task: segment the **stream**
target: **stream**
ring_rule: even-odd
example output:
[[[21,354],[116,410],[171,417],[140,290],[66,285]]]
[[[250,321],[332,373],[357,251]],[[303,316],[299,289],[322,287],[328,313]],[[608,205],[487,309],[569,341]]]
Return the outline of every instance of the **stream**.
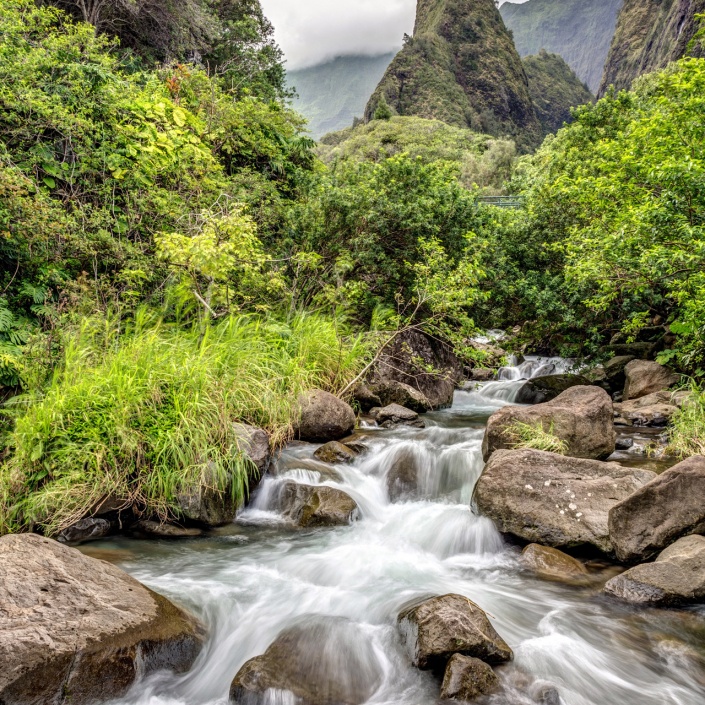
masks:
[[[513,399],[522,378],[546,371],[546,364],[560,368],[562,361],[529,360],[518,367],[504,368],[498,381],[456,393],[452,408],[425,415],[426,429],[362,427],[355,437],[370,449],[352,465],[327,466],[313,459],[314,445],[294,443],[280,455],[275,474],[266,477],[251,503],[234,524],[199,538],[174,541],[115,538],[82,546],[85,553],[114,562],[148,586],[194,612],[208,628],[208,641],[191,672],[181,675],[158,673],[138,683],[118,705],[224,705],[232,678],[247,660],[262,653],[284,628],[318,619],[334,645],[331,667],[344,679],[369,678],[364,663],[376,674],[377,686],[369,704],[428,705],[438,702],[439,683],[431,674],[413,669],[399,639],[395,619],[401,607],[417,598],[455,592],[469,597],[488,613],[496,629],[514,651],[515,661],[497,668],[504,689],[481,702],[499,705],[558,705],[703,705],[705,701],[705,607],[676,610],[636,610],[601,596],[600,589],[616,568],[594,559],[588,566],[595,581],[579,587],[540,580],[520,566],[520,549],[504,540],[489,519],[476,515],[471,508],[473,487],[482,470],[481,444],[487,417]],[[305,530],[292,528],[271,506],[282,478],[308,484],[324,484],[344,490],[360,505],[360,519],[346,528]],[[391,504],[385,474],[401,454],[412,454],[421,468],[417,498]],[[269,697],[266,705],[293,705],[296,701],[281,693]]]

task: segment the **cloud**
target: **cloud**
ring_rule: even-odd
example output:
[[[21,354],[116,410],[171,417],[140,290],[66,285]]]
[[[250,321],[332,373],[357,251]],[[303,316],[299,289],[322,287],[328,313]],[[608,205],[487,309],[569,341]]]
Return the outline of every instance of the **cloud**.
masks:
[[[401,47],[404,33],[412,34],[417,0],[260,0],[266,15],[274,25],[276,38],[286,56],[288,69],[296,69],[314,65],[338,56],[351,54],[378,55]],[[518,3],[526,0],[511,0]]]

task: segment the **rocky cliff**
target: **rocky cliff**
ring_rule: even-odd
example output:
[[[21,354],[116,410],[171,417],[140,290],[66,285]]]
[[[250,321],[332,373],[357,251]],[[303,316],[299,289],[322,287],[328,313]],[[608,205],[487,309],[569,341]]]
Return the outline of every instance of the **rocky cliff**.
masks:
[[[392,62],[367,105],[365,117],[371,119],[380,104],[387,103],[394,114],[437,119],[450,124],[497,136],[511,135],[522,149],[528,149],[537,144],[541,136],[541,128],[530,97],[527,77],[512,39],[493,0],[418,0],[416,22],[413,36],[406,39],[404,46]]]
[[[500,11],[507,27],[512,31],[517,50],[522,57],[538,54],[541,49],[560,55],[584,83],[596,94],[599,87],[618,16],[623,0],[530,0],[521,4],[506,2],[501,6]]]
[[[607,60],[599,92],[601,97],[612,84],[618,89],[629,88],[637,76],[663,68],[671,61],[681,58],[688,52],[688,47],[698,28],[697,15],[705,12],[705,0],[625,0],[619,16],[615,33]],[[701,46],[693,54],[703,56],[703,51]]]

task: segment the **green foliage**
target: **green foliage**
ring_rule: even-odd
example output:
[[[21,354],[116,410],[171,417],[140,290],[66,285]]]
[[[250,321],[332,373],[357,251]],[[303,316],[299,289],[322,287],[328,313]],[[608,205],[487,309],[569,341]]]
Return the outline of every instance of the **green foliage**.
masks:
[[[554,433],[554,428],[552,423],[547,431],[540,422],[533,424],[516,421],[505,430],[505,436],[510,440],[512,449],[532,449],[564,455],[566,455],[568,450],[568,446],[566,442],[557,437]]]
[[[666,454],[680,458],[685,458],[694,455],[705,455],[705,391],[695,385],[691,385],[689,397],[683,406],[672,418],[669,434],[669,442],[666,449]]]
[[[30,394],[18,408],[15,428],[9,437],[10,458],[0,467],[0,531],[40,528],[52,535],[82,516],[107,496],[164,518],[178,516],[177,495],[184,490],[212,489],[224,493],[229,487],[238,502],[246,495],[250,467],[239,451],[235,420],[268,429],[276,446],[289,438],[296,397],[309,388],[343,389],[364,365],[365,350],[358,338],[341,338],[335,321],[316,316],[299,316],[287,324],[250,317],[229,318],[203,331],[179,330],[158,321],[140,311],[128,332],[120,330],[125,324],[101,318],[86,319],[77,333],[67,337],[63,362],[45,393]]]
[[[388,105],[384,96],[382,96],[379,101],[374,111],[373,116],[373,120],[389,120],[393,114],[389,105]]]

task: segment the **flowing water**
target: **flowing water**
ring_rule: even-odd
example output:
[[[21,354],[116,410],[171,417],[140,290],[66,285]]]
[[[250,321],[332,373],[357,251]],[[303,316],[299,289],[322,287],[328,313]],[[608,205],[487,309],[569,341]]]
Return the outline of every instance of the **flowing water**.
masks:
[[[413,600],[434,594],[459,593],[471,598],[489,614],[497,630],[514,650],[515,661],[497,669],[504,689],[485,702],[498,705],[564,702],[568,705],[703,705],[705,701],[705,608],[680,611],[632,610],[600,596],[600,587],[612,573],[605,565],[593,564],[594,583],[577,587],[541,581],[520,568],[519,549],[506,543],[490,521],[472,512],[472,487],[482,471],[481,442],[486,418],[512,398],[518,376],[535,374],[542,364],[532,359],[522,367],[504,371],[503,380],[470,392],[457,392],[453,408],[426,415],[427,429],[362,429],[360,436],[370,450],[353,464],[331,468],[313,459],[314,445],[294,444],[280,456],[276,475],[265,479],[254,500],[235,524],[202,538],[176,541],[116,539],[86,546],[86,552],[113,560],[138,579],[196,613],[209,629],[208,643],[191,671],[185,675],[156,674],[136,685],[120,705],[224,705],[232,678],[247,660],[264,652],[282,630],[297,624],[318,625],[314,633],[328,645],[325,667],[342,680],[364,681],[374,704],[429,705],[438,702],[439,684],[432,675],[412,669],[397,632],[396,617],[401,607]],[[273,509],[281,479],[340,488],[353,497],[360,507],[360,519],[348,527],[297,531]],[[420,468],[418,495],[405,501],[390,502],[385,475],[401,456],[413,457]],[[285,694],[271,693],[270,704],[292,705],[295,701]]]

